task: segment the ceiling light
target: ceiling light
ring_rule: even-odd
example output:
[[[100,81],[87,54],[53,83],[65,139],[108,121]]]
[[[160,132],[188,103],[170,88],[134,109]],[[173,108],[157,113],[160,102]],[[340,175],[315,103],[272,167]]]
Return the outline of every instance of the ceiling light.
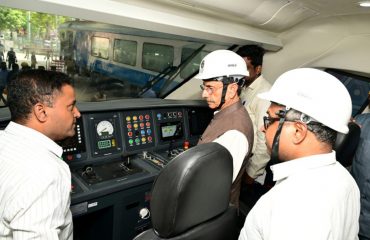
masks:
[[[370,7],[370,1],[363,1],[359,2],[359,5],[362,7]]]

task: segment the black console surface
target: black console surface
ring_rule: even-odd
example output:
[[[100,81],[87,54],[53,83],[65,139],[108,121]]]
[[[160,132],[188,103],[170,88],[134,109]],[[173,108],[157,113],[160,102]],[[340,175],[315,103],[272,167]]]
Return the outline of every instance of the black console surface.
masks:
[[[137,173],[144,172],[144,170],[132,164],[122,161],[115,161],[117,162],[108,163],[94,166],[90,165],[86,166],[83,168],[76,171],[78,175],[83,179],[86,184],[91,185],[114,179],[129,177],[129,176]]]

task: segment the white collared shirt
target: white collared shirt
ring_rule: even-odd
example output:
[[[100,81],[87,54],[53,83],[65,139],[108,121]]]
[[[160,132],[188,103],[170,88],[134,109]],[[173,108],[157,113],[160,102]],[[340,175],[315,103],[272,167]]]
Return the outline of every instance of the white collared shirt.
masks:
[[[222,135],[213,141],[220,144],[228,150],[231,155],[233,159],[233,181],[235,180],[239,172],[246,155],[248,153],[249,149],[248,141],[245,135],[239,131],[235,130],[229,130]]]
[[[270,156],[267,149],[265,141],[265,135],[260,129],[263,125],[263,116],[265,116],[267,110],[270,105],[270,101],[265,100],[258,97],[257,96],[258,93],[269,91],[272,85],[261,75],[250,85],[242,90],[240,97],[251,119],[253,124],[254,136],[254,142],[252,150],[253,156],[250,158],[246,168],[247,173],[250,177],[254,178],[263,185],[264,181],[264,177],[261,176],[265,171],[265,167],[270,159]],[[262,178],[257,178],[259,176]]]
[[[46,239],[50,240],[59,239],[72,239],[72,216],[69,208],[70,204],[71,175],[67,164],[60,159],[62,152],[62,148],[53,141],[39,132],[32,129],[13,122],[11,121],[4,131],[0,131],[0,215],[1,219],[0,226],[0,239],[8,240],[13,239]]]
[[[353,240],[358,239],[360,204],[360,199],[359,190],[354,180],[346,169],[335,160],[335,152],[334,153],[316,155],[284,162],[271,167],[274,174],[274,180],[277,181],[275,186],[259,200],[249,213],[247,217],[243,228],[240,233],[239,240],[349,240]]]

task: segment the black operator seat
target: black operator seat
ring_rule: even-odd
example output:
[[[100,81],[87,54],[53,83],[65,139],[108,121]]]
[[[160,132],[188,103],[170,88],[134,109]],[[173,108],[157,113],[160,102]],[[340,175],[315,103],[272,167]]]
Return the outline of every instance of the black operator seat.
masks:
[[[161,172],[155,181],[152,191],[152,197],[150,205],[151,209],[151,219],[153,228],[149,229],[137,236],[134,240],[164,239],[171,240],[226,240],[230,240],[237,239],[239,234],[237,212],[236,208],[229,205],[230,193],[233,170],[233,166],[232,157],[226,148],[217,143],[212,142],[193,147],[174,158]]]
[[[360,136],[361,130],[359,125],[353,122],[349,122],[348,126],[349,130],[350,131],[346,134],[340,133],[338,131],[334,149],[336,151],[336,155],[337,161],[341,163],[344,167],[348,167],[352,165],[352,160],[356,151],[360,138]]]

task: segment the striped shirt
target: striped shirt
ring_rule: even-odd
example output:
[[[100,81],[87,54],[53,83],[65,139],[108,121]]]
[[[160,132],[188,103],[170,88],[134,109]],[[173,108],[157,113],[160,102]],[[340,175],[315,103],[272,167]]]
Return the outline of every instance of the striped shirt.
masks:
[[[62,148],[53,141],[39,132],[27,127],[12,122],[11,121],[4,131],[0,131],[0,234],[0,239],[8,240],[13,239],[45,239],[49,240],[60,239],[73,239],[73,233],[72,216],[70,210],[70,198],[71,176],[70,171],[67,164],[60,159],[62,152]]]

